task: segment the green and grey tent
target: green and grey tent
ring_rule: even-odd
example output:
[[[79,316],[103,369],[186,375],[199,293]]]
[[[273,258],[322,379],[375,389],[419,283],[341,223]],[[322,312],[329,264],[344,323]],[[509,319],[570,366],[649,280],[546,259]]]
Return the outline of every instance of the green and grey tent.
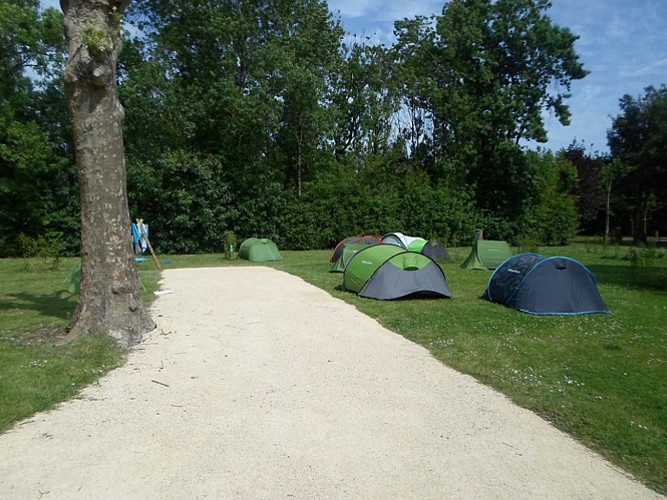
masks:
[[[241,245],[239,249],[239,258],[257,262],[278,261],[282,259],[278,249],[274,242],[269,239],[263,238],[247,238]]]
[[[357,293],[361,297],[389,300],[418,295],[445,298],[451,297],[444,273],[438,264],[429,257],[420,253],[410,252],[397,245],[385,244],[366,247],[354,254],[347,264],[344,272],[343,289]]]
[[[506,241],[482,240],[476,240],[468,257],[465,262],[461,264],[461,268],[468,269],[486,269],[491,270],[495,269],[502,263],[513,255],[512,250]]]

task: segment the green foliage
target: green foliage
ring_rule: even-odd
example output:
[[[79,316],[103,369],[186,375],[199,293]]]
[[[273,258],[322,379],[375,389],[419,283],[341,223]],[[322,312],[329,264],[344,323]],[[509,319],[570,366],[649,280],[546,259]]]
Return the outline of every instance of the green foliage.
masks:
[[[65,106],[60,94],[60,102],[51,100],[59,66],[63,59],[64,39],[62,29],[62,14],[53,9],[39,11],[37,2],[0,1],[0,30],[2,34],[0,64],[0,177],[0,255],[22,255],[18,237],[20,233],[37,240],[43,233],[66,232],[76,224],[78,200],[72,165],[60,146],[69,140],[62,123],[68,121],[66,115],[57,112]],[[28,69],[33,77],[32,81],[27,76]],[[58,120],[50,121],[58,113]]]
[[[578,228],[578,214],[574,206],[571,198],[561,197],[554,197],[536,206],[526,215],[524,223],[526,228],[523,232],[524,237],[527,237],[546,245],[563,245],[567,244],[568,240],[575,236]]]
[[[568,118],[562,89],[585,74],[572,47],[576,36],[550,23],[545,0],[449,1],[440,17],[407,19],[396,24],[399,39],[392,48],[369,46],[360,37],[350,43],[322,0],[259,2],[137,0],[130,3],[129,21],[145,28],[144,36],[126,41],[119,70],[119,88],[126,115],[124,135],[126,149],[129,205],[132,218],[140,216],[151,225],[151,242],[161,254],[224,251],[224,233],[272,238],[284,249],[327,248],[349,234],[398,232],[440,239],[449,246],[470,242],[474,228],[482,227],[489,238],[555,244],[570,239],[578,227],[570,205],[574,195],[565,170],[520,149],[520,140],[542,136],[541,112],[549,108],[564,122]],[[63,47],[62,19],[55,10],[40,11],[21,2],[2,3],[1,25],[16,44],[1,65],[18,60],[40,68],[40,85],[34,88],[22,73],[0,73],[0,95],[12,104],[0,109],[0,213],[0,255],[20,255],[19,233],[35,240],[44,234],[63,233],[63,255],[76,254],[79,244],[79,203],[71,135],[57,63]],[[107,51],[109,40],[91,30],[89,43]]]
[[[613,119],[611,129],[608,133],[609,144],[612,155],[618,160],[617,167],[625,165],[622,188],[630,210],[633,223],[633,237],[636,243],[646,243],[649,232],[647,221],[653,212],[657,212],[654,225],[656,229],[665,230],[665,225],[660,222],[666,218],[663,201],[667,196],[667,176],[665,171],[664,160],[667,154],[667,88],[664,84],[657,88],[650,86],[645,89],[645,94],[637,98],[626,95],[620,99],[621,113]]]
[[[577,172],[573,165],[562,155],[555,157],[551,152],[539,152],[526,155],[532,164],[531,175],[525,178],[531,179],[534,189],[534,197],[529,207],[524,213],[522,221],[522,238],[540,242],[545,245],[562,245],[577,234],[579,219],[579,214],[576,207],[576,197],[572,193],[576,191],[577,181]]]
[[[164,156],[156,163],[154,170],[147,171],[149,167],[145,165],[137,166],[143,171],[134,173],[139,181],[144,175],[150,178],[134,186],[131,205],[136,212],[136,216],[142,216],[151,227],[151,240],[156,250],[165,253],[193,253],[197,251],[221,251],[225,248],[224,233],[230,226],[236,212],[228,186],[220,174],[224,168],[215,157],[200,157],[189,153],[177,151]]]
[[[60,232],[69,235],[72,228],[78,228],[78,193],[74,177],[73,165],[65,158],[54,151],[47,135],[36,121],[12,121],[5,130],[0,131],[0,162],[4,168],[0,171],[0,192],[3,194],[0,201],[0,210],[3,214],[0,224],[0,255],[19,255],[17,235],[22,233],[33,238],[38,238],[45,233]],[[73,232],[73,244],[62,250],[69,253],[77,247],[77,232]]]
[[[232,231],[225,231],[223,235],[224,245],[224,254],[227,259],[232,259],[234,256],[234,252],[238,252],[238,244],[236,234]]]
[[[59,232],[49,232],[36,238],[32,238],[21,233],[18,239],[21,246],[26,263],[33,257],[37,257],[43,260],[47,264],[50,269],[54,269],[58,268],[62,255],[64,235]]]
[[[397,22],[397,42],[393,49],[397,66],[396,77],[403,82],[402,99],[412,116],[401,135],[414,139],[409,143],[412,151],[429,150],[433,165],[447,168],[435,168],[432,173],[436,179],[446,182],[452,192],[471,191],[485,228],[497,238],[517,241],[524,229],[522,221],[540,196],[532,177],[535,173],[530,160],[519,145],[525,139],[546,141],[546,133],[542,117],[545,110],[551,111],[564,125],[570,120],[566,103],[567,93],[553,89],[568,89],[571,81],[583,78],[586,74],[574,49],[575,36],[567,29],[554,25],[546,14],[549,4],[542,0],[505,0],[493,2],[489,0],[454,0],[446,3],[442,15],[431,19],[419,18]],[[530,221],[541,225],[562,204],[551,203],[538,214],[533,214]],[[572,234],[571,213],[560,224],[565,239]],[[560,235],[538,234],[539,239],[557,240]]]
[[[577,202],[576,204],[582,223],[589,223],[594,224],[597,220],[600,213],[603,210],[605,202],[605,183],[603,182],[605,163],[601,157],[587,153],[584,144],[574,143],[567,148],[564,154],[565,158],[571,162],[576,168],[579,181],[577,189]],[[599,234],[603,232],[599,226],[596,232]]]
[[[665,257],[665,250],[662,248],[658,248],[653,245],[648,245],[641,247],[632,247],[628,248],[624,258],[626,260],[630,263],[633,268],[650,268],[654,263],[656,259],[659,259]]]
[[[112,51],[114,47],[112,42],[105,32],[95,28],[92,26],[86,26],[82,32],[80,43],[85,46],[95,57],[99,57],[108,52]]]

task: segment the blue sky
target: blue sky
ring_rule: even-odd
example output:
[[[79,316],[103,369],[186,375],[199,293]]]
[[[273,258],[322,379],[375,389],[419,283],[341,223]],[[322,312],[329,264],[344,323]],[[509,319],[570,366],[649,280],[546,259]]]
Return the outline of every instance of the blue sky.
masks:
[[[563,128],[554,117],[544,116],[550,138],[546,146],[555,150],[570,145],[574,139],[586,146],[589,152],[607,152],[606,132],[611,126],[611,120],[620,112],[618,101],[625,93],[635,97],[643,95],[645,86],[667,84],[667,0],[552,0],[552,7],[547,13],[557,25],[567,27],[580,37],[575,46],[585,67],[590,73],[585,79],[573,83],[571,90],[572,96],[568,102],[572,114],[571,125]],[[420,15],[440,15],[446,2],[441,0],[328,0],[329,9],[340,18],[346,31],[353,34],[371,36],[375,41],[388,45],[393,43],[393,21]],[[42,6],[59,8],[58,0],[42,0]]]
[[[635,97],[643,95],[645,86],[667,84],[667,0],[552,0],[552,7],[547,13],[557,25],[570,28],[572,32],[580,37],[575,47],[585,67],[590,73],[586,78],[573,83],[568,103],[572,114],[571,125],[562,127],[554,116],[544,116],[550,138],[546,147],[556,150],[569,145],[575,140],[584,144],[589,152],[608,152],[606,134],[611,125],[611,119],[620,113],[619,100],[625,93]],[[370,36],[377,41],[389,46],[393,41],[393,21],[423,15],[441,14],[445,0],[329,0],[328,4],[334,14],[339,15],[345,30],[353,34]]]

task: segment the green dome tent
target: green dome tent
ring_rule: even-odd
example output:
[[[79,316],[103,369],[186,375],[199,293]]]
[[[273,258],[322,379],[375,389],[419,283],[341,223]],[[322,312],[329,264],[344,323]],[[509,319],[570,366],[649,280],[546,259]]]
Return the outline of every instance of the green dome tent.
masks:
[[[438,264],[429,257],[420,253],[410,252],[396,245],[384,244],[366,247],[354,254],[347,264],[344,272],[343,289],[354,292],[363,297],[384,300],[390,300],[419,294],[445,298],[451,297],[444,273]]]
[[[467,259],[460,267],[466,269],[484,269],[491,270],[495,269],[506,260],[512,257],[513,253],[508,243],[504,241],[482,240],[476,240]]]
[[[277,261],[282,260],[282,258],[277,247],[274,242],[269,239],[247,238],[241,245],[239,249],[239,257],[248,260],[255,262]]]

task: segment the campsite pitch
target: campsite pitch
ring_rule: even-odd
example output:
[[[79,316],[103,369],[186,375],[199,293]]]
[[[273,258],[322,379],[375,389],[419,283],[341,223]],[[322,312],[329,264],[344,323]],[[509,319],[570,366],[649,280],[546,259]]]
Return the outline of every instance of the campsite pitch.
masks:
[[[152,309],[158,328],[130,353],[127,364],[113,371],[74,400],[24,422],[0,436],[0,499],[117,499],[289,498],[550,499],[663,499],[535,415],[512,404],[507,398],[434,360],[426,350],[385,329],[352,307],[295,277],[267,267],[210,268],[164,270],[162,287],[174,292],[158,298]]]

